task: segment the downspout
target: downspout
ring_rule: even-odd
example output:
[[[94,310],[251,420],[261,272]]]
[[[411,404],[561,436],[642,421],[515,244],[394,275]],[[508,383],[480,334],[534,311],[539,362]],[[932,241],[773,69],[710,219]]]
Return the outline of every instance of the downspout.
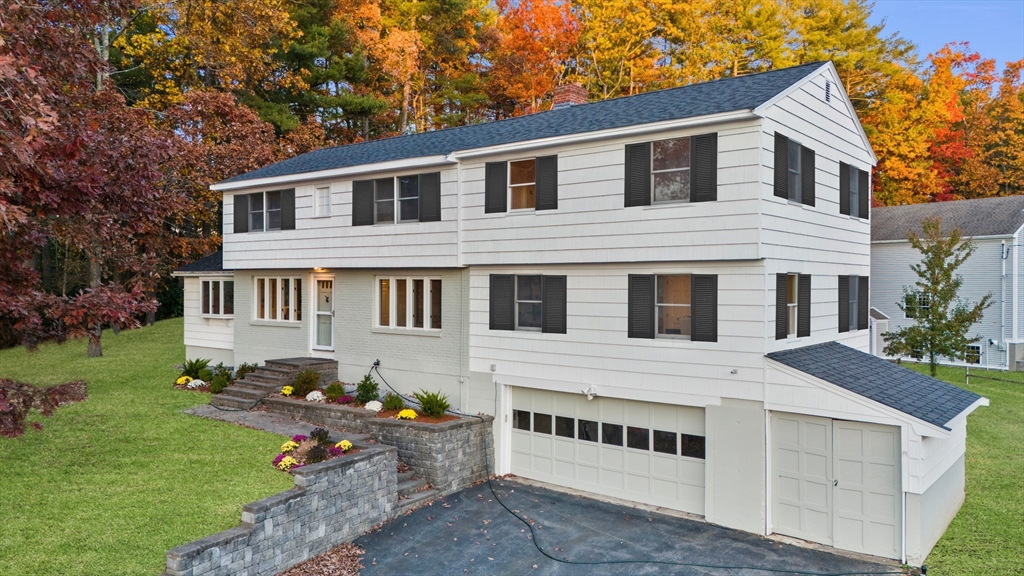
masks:
[[[998,353],[1000,345],[1004,350],[1005,366],[1009,370],[1009,347],[1006,342],[1006,267],[1006,259],[1009,253],[1005,239],[1000,244],[1001,268],[1001,273],[1000,286],[1001,290],[1000,299],[1001,306],[1000,325],[1000,344],[997,348]]]

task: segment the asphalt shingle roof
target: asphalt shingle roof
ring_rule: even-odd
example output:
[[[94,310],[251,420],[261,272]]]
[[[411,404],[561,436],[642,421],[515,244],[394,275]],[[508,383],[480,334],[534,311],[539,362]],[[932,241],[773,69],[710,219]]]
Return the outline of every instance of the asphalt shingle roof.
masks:
[[[184,273],[220,272],[224,270],[223,267],[222,250],[215,253],[180,267],[175,270],[175,272]]]
[[[401,136],[317,150],[240,175],[225,181],[232,182],[261,178],[283,176],[374,163],[428,156],[544,138],[604,130],[755,108],[766,102],[821,67],[823,63],[819,62],[784,69],[690,85],[562,108],[504,120]]]
[[[1008,196],[991,198],[876,208],[871,213],[871,241],[906,240],[909,230],[921,234],[921,225],[925,219],[938,217],[942,219],[942,230],[947,231],[955,227],[960,229],[962,235],[970,237],[983,236],[1011,235],[1024,224],[1024,196]]]
[[[949,429],[946,424],[982,397],[973,393],[836,342],[829,342],[779,352],[769,353],[767,357],[795,369],[833,384],[934,425]]]

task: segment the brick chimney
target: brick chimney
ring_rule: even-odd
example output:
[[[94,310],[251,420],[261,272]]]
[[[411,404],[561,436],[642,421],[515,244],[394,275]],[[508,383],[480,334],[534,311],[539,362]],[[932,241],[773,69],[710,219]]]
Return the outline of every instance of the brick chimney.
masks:
[[[588,94],[586,89],[579,83],[556,85],[553,92],[553,104],[552,109],[558,109],[580,104],[587,103]]]

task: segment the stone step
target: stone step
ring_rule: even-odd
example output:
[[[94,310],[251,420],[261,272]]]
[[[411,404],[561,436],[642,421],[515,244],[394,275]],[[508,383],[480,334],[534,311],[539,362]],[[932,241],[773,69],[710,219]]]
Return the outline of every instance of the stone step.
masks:
[[[266,381],[271,381],[276,382],[289,381],[293,379],[295,374],[290,372],[281,372],[274,370],[265,370],[261,368],[250,373],[245,378]]]
[[[251,399],[242,398],[223,393],[220,394],[214,395],[212,396],[210,404],[216,406],[241,410],[248,410],[257,404],[258,402]]]
[[[258,368],[279,373],[298,373],[303,367],[289,363],[280,361],[266,360],[264,366]]]
[[[397,491],[400,498],[412,497],[419,490],[428,484],[423,480],[415,477],[402,482],[398,482]]]
[[[410,498],[406,499],[400,500],[397,507],[396,516],[404,513],[420,506],[436,498],[439,493],[437,489],[431,489],[413,494]]]
[[[397,477],[398,479],[398,483],[401,484],[415,477],[415,473],[411,471],[406,472],[398,473]]]
[[[275,383],[256,381],[247,378],[243,380],[237,380],[232,383],[232,386],[239,386],[256,390],[264,391],[268,393],[279,392],[282,386]]]
[[[262,399],[267,395],[266,391],[242,387],[236,385],[232,385],[225,389],[221,394],[227,394],[230,396],[257,401]]]

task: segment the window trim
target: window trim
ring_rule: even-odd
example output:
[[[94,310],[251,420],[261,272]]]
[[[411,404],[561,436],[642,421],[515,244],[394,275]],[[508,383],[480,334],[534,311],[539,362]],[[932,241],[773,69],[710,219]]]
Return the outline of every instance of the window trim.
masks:
[[[204,318],[219,319],[234,319],[234,312],[228,314],[224,313],[224,305],[225,299],[224,282],[232,282],[232,308],[234,311],[234,279],[229,277],[221,277],[219,278],[200,278],[199,293],[199,302],[200,316]],[[203,311],[203,295],[204,285],[215,283],[219,283],[219,300],[218,302],[220,313],[218,314]]]
[[[443,279],[439,276],[403,276],[379,275],[374,277],[374,296],[373,329],[378,330],[399,332],[430,333],[440,334],[443,330],[443,307],[441,314],[442,319],[441,328],[433,328],[433,299],[433,288],[432,281],[441,282],[441,297],[443,306]],[[423,282],[424,309],[423,327],[414,327],[415,302],[412,287],[417,279]],[[397,326],[397,292],[395,288],[397,280],[406,280],[406,326]],[[388,307],[389,313],[389,325],[381,325],[381,292],[380,288],[382,280],[387,280],[389,284]]]
[[[286,275],[282,276],[273,276],[255,275],[251,278],[253,282],[252,315],[253,322],[286,325],[301,325],[302,304],[306,299],[300,294],[296,299],[296,293],[302,290],[301,284],[305,278],[301,276]],[[269,286],[271,280],[276,280],[276,286],[275,290],[279,292],[282,288],[282,280],[289,280],[289,299],[288,314],[289,318],[282,319],[283,306],[283,298],[277,297],[275,309],[275,318],[259,318],[259,282],[262,278],[265,282],[265,286]],[[265,310],[269,311],[271,301],[270,290],[265,288],[264,297]],[[296,306],[297,301],[300,305]]]
[[[649,163],[650,185],[650,204],[648,207],[678,204],[688,204],[693,203],[693,155],[694,149],[693,136],[680,136],[682,137],[660,139],[650,141],[650,154]],[[687,167],[662,170],[654,170],[654,148],[657,143],[672,140],[689,140],[689,161]],[[656,193],[656,181],[655,174],[661,174],[687,171],[690,175],[690,184],[688,192],[688,198],[685,200],[657,200],[655,195]]]
[[[689,273],[682,273],[678,274],[655,274],[654,283],[654,331],[655,339],[659,339],[689,341],[693,341],[692,327],[693,301],[693,274]],[[690,302],[687,304],[668,304],[658,303],[658,298],[657,294],[659,277],[686,276],[690,278]],[[677,307],[687,307],[690,311],[690,319],[691,323],[689,335],[678,334],[659,334],[659,318],[660,320],[659,308],[664,306]]]
[[[322,186],[314,187],[313,199],[314,217],[317,218],[331,217],[333,195],[330,184],[326,186]],[[325,210],[321,210],[318,194],[325,189],[326,191],[326,202],[323,206]]]
[[[512,159],[506,161],[506,204],[507,208],[506,213],[513,213],[536,212],[537,188],[537,157],[526,157],[522,158]],[[512,171],[511,163],[527,162],[525,161],[533,161],[534,165],[534,181],[531,183],[521,183],[513,185],[511,181]],[[534,186],[534,206],[525,208],[513,208],[513,195],[512,188],[515,187],[529,186],[530,185]]]

